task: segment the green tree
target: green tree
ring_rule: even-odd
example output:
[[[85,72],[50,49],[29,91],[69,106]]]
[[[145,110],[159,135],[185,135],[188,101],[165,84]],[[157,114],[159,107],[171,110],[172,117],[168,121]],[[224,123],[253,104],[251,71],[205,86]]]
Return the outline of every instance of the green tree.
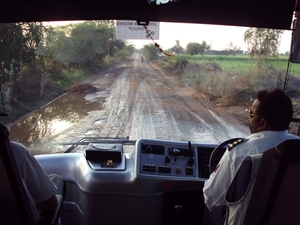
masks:
[[[202,43],[200,44],[200,48],[199,55],[200,53],[203,57],[204,52],[208,50],[210,50],[210,46],[204,41],[202,41]]]
[[[241,47],[238,46],[233,44],[233,42],[230,42],[227,47],[226,50],[228,53],[229,54],[231,54],[235,56],[237,53],[241,52]]]
[[[40,100],[41,81],[44,71],[44,60],[43,56],[37,55],[36,52],[37,47],[43,42],[45,29],[41,22],[23,22],[21,23],[14,23],[0,24],[0,53],[1,65],[0,69],[1,81],[1,85],[5,85],[9,92],[8,98],[4,100],[12,106],[17,105],[19,101],[25,102],[31,106],[32,102]]]
[[[180,41],[178,40],[176,40],[176,44],[171,48],[168,50],[174,52],[177,54],[184,54],[185,50],[184,49],[180,44]]]
[[[90,66],[95,67],[95,65],[100,65],[104,57],[113,57],[117,51],[119,51],[125,48],[125,41],[115,40],[115,21],[86,21],[78,24],[71,24],[53,29],[51,26],[48,30],[48,40],[44,47],[47,56],[58,61],[62,65],[71,68],[71,67],[76,68],[84,66],[88,68]]]
[[[252,58],[256,57],[260,60],[265,60],[267,56],[277,56],[280,43],[281,36],[284,32],[281,30],[276,29],[254,28],[250,28],[244,32],[244,40],[245,42],[248,46],[248,51],[250,55]]]
[[[43,39],[44,26],[39,22],[26,22],[22,23],[6,23],[0,24],[0,48],[1,70],[1,80],[2,84],[9,80],[14,82],[22,76],[22,67],[26,67],[28,68],[35,69],[38,65],[43,64],[42,60],[37,56],[36,57],[35,51],[37,47]]]
[[[97,24],[93,21],[89,22],[80,23],[72,30],[71,34],[71,38],[74,44],[74,54],[72,62],[81,65],[83,65],[92,59],[95,55],[100,54],[104,55],[108,52],[109,44],[111,33],[110,29],[105,26]]]
[[[191,55],[201,54],[203,57],[204,51],[206,51],[210,49],[210,47],[204,40],[201,44],[193,42],[189,43],[188,44],[186,48],[186,52]]]
[[[123,49],[116,52],[115,57],[123,60],[124,59],[129,56],[133,54],[132,53],[136,50],[135,49],[133,45],[126,45]]]
[[[193,42],[189,43],[188,43],[186,47],[186,52],[190,55],[194,55],[199,54],[201,47],[202,46],[198,43]]]
[[[148,44],[150,45],[144,45],[143,50],[144,55],[147,59],[152,60],[157,58],[158,56],[158,52],[156,46],[152,44]]]

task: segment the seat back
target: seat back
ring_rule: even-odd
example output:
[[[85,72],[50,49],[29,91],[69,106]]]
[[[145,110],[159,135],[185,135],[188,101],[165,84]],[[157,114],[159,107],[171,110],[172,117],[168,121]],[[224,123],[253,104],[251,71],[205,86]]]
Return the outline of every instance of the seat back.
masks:
[[[253,189],[243,224],[246,225],[277,225],[282,224],[289,225],[300,224],[300,163],[300,140],[287,140],[273,148],[264,152]]]
[[[31,225],[36,224],[33,217],[29,202],[27,198],[26,192],[21,179],[14,156],[11,150],[9,139],[9,133],[7,129],[4,125],[0,124],[0,176],[1,180],[0,185],[0,224],[25,225]]]
[[[247,208],[248,207],[252,192],[255,182],[262,157],[262,154],[257,154],[255,155],[250,155],[245,158],[242,163],[229,187],[225,196],[225,201],[227,205],[225,220],[227,225],[243,224]]]

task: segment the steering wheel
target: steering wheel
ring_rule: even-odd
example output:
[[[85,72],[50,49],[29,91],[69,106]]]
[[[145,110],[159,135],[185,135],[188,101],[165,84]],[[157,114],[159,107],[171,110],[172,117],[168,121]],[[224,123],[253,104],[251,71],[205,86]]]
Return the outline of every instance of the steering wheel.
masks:
[[[234,138],[223,142],[216,147],[212,152],[209,159],[209,168],[210,174],[212,173],[218,164],[223,155],[226,150],[225,146],[236,141],[242,139],[240,138]]]

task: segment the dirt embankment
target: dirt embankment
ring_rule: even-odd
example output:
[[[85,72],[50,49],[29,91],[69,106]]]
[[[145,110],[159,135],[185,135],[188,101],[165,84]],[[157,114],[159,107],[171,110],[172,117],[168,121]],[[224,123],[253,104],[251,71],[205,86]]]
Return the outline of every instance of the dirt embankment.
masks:
[[[197,75],[202,74],[213,77],[217,75],[226,77],[226,73],[221,66],[214,62],[210,62],[204,63],[200,65],[193,63],[184,60],[177,63],[172,66],[165,68],[159,67],[161,59],[152,63],[161,70],[162,70],[167,74],[177,80],[182,86],[186,86],[194,90],[194,92],[200,95],[202,99],[206,99],[212,105],[215,110],[226,112],[227,114],[235,117],[240,123],[244,125],[248,125],[248,120],[247,116],[246,109],[250,108],[252,103],[249,101],[243,101],[242,96],[235,97],[235,99],[226,98],[222,98],[223,96],[216,97],[216,92],[212,94],[207,91],[209,88],[204,88],[197,84],[198,80]],[[231,101],[235,102],[232,104],[228,103]],[[239,104],[233,104],[237,102]]]

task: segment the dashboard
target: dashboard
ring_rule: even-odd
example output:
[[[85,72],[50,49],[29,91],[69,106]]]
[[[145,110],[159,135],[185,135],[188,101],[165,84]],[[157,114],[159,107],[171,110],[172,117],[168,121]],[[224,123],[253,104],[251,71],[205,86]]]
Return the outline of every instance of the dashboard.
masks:
[[[129,146],[136,154],[125,151],[124,143],[111,143],[89,142],[85,149],[85,153],[74,153],[43,155],[35,156],[39,162],[48,174],[54,173],[64,178],[67,188],[67,195],[63,205],[62,220],[67,224],[135,224],[137,220],[147,225],[158,224],[175,224],[180,218],[186,224],[201,224],[204,206],[204,202],[202,190],[204,182],[209,176],[209,157],[217,145],[194,142],[184,142],[154,139],[139,139]],[[117,217],[113,215],[132,215]]]
[[[131,157],[134,162],[130,163],[135,171],[136,176],[145,178],[154,179],[166,178],[169,179],[184,179],[207,178],[209,177],[209,158],[216,145],[210,144],[206,144],[195,142],[184,142],[154,139],[140,139],[135,142],[135,157]],[[129,157],[123,151],[123,145],[116,143],[112,144],[90,143],[85,150],[85,156],[88,163],[92,170],[97,171],[108,171],[124,171],[128,169],[129,165],[127,161]]]
[[[178,178],[182,179],[205,178],[209,178],[209,158],[216,145],[187,142],[170,141],[166,140],[152,139],[138,139],[135,144],[135,159],[134,163],[136,171],[137,177],[154,178]],[[125,153],[123,153],[123,144],[104,144],[90,143],[87,147],[85,151],[86,160],[91,168],[96,171],[122,171],[126,170],[126,158]]]
[[[209,178],[209,167],[208,167],[210,155],[216,145],[210,145],[197,143],[160,140],[150,139],[139,139],[136,144],[136,155],[137,175],[147,177],[155,176],[158,177],[170,177],[186,179],[195,178]]]

